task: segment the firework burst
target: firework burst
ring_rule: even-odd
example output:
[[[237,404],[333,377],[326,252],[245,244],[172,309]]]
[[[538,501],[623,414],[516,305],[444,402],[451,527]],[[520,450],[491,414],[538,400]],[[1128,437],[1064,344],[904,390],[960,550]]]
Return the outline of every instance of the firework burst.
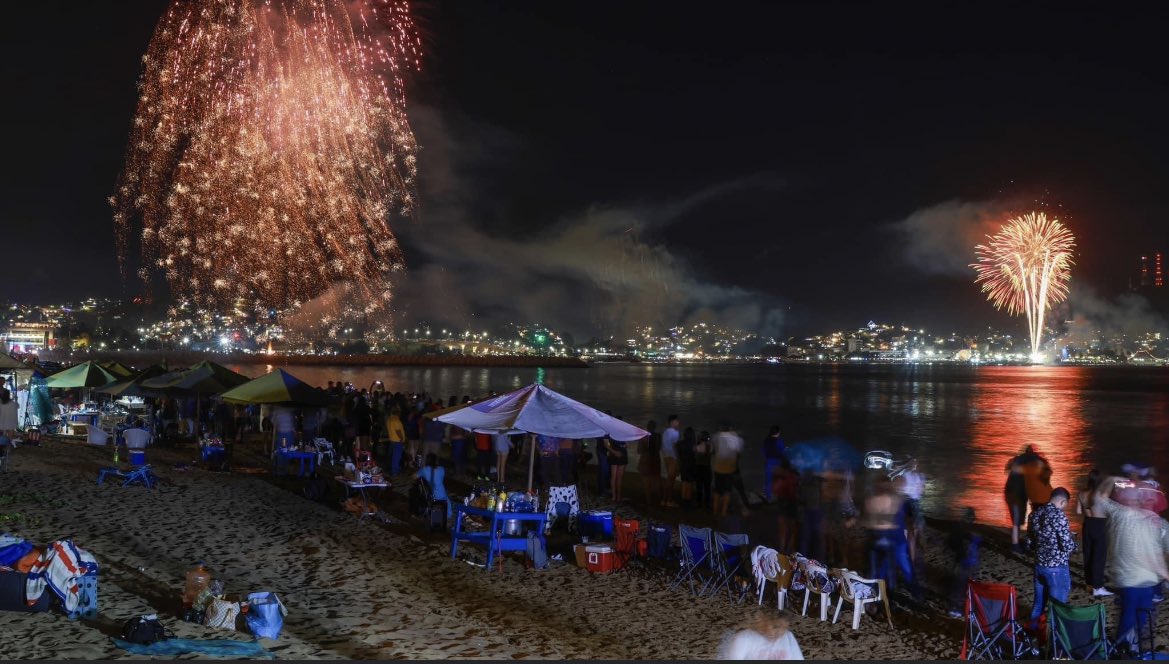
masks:
[[[1069,292],[1070,270],[1073,264],[1074,238],[1068,229],[1057,219],[1033,212],[1009,220],[995,236],[988,236],[988,243],[975,248],[978,262],[971,265],[977,273],[976,281],[997,309],[1004,309],[1011,315],[1023,314],[1027,317],[1033,358],[1038,356],[1046,311],[1066,298]]]
[[[172,295],[212,308],[246,305],[259,310],[287,311],[331,291],[347,293],[343,308],[362,315],[385,307],[389,300],[388,275],[404,265],[390,219],[409,214],[413,205],[416,143],[406,117],[403,72],[418,65],[420,44],[405,0],[175,0],[159,23],[143,61],[139,102],[132,126],[124,170],[111,201],[124,279],[131,248],[140,245],[141,261],[137,274],[150,294],[152,283],[164,278]]]

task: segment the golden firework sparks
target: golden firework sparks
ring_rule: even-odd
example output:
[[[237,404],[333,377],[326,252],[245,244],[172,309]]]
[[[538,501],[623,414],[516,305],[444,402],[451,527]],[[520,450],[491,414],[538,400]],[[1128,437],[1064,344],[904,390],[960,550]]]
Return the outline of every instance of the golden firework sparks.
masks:
[[[360,301],[347,303],[362,312],[388,304],[387,274],[402,266],[402,255],[390,226],[391,217],[410,215],[414,189],[416,144],[406,116],[403,72],[418,65],[421,47],[405,0],[205,0],[197,2],[175,0],[159,23],[143,61],[139,101],[131,132],[124,171],[112,198],[120,261],[124,278],[132,245],[141,246],[139,275],[148,292],[161,275],[174,295],[207,307],[229,307],[242,300],[257,309],[285,311],[335,288]]]

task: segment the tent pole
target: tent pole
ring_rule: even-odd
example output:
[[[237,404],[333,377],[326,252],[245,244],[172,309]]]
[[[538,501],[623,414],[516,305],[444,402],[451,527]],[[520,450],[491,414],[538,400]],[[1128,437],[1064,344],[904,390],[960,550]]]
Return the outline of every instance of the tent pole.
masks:
[[[533,488],[534,465],[535,457],[535,450],[536,446],[535,435],[529,433],[528,438],[530,449],[528,480],[527,490],[530,494]]]

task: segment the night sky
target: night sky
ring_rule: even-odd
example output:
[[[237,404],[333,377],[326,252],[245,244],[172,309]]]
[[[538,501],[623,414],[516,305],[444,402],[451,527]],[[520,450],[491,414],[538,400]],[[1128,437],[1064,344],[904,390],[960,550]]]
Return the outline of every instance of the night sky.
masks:
[[[460,0],[417,7],[428,56],[411,83],[410,113],[421,145],[421,213],[398,223],[412,276],[399,288],[410,316],[486,320],[533,318],[583,334],[611,331],[644,313],[657,321],[696,319],[706,313],[785,335],[878,319],[949,329],[974,329],[989,324],[1026,329],[985,304],[957,247],[969,246],[986,218],[1042,205],[1065,220],[1079,239],[1074,289],[1106,299],[1121,293],[1140,253],[1169,246],[1169,82],[1157,23],[1136,9],[1111,12],[982,4],[962,7],[769,3],[478,2]],[[6,167],[0,213],[12,276],[0,282],[0,298],[27,301],[121,294],[108,203],[124,157],[142,55],[166,1],[24,4],[9,7],[4,40]],[[581,252],[599,271],[558,274],[555,265],[568,259],[565,238],[581,238]],[[471,255],[482,237],[498,238],[491,257]]]

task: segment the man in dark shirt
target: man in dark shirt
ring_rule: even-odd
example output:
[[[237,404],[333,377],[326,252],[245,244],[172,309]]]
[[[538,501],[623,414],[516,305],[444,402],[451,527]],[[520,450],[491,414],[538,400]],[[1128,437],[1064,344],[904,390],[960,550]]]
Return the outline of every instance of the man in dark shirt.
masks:
[[[1045,610],[1047,596],[1066,603],[1071,585],[1069,558],[1076,549],[1076,544],[1067,518],[1063,511],[1069,499],[1069,493],[1063,486],[1053,490],[1049,502],[1033,510],[1028,521],[1028,535],[1030,547],[1035,556],[1034,575],[1035,600],[1030,621],[1035,622]]]

